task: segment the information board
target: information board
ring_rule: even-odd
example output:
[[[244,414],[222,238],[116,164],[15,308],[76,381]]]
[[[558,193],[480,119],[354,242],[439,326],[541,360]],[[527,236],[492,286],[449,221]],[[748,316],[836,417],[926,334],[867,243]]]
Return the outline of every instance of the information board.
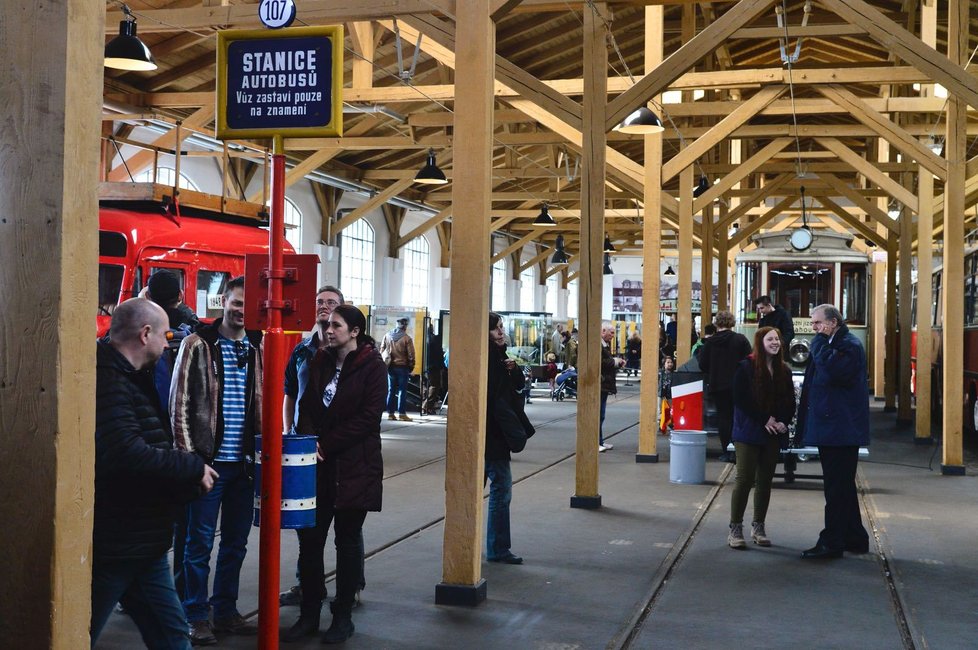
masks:
[[[217,63],[217,137],[221,139],[237,138],[288,137],[329,137],[342,135],[343,26],[315,26],[274,30],[235,30],[218,32]]]

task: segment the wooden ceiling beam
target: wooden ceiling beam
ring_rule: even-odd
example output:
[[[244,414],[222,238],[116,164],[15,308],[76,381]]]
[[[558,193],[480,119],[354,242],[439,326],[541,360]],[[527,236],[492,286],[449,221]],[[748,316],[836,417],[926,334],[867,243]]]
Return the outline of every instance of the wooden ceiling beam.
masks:
[[[739,127],[756,115],[759,110],[773,101],[785,90],[785,86],[769,86],[762,89],[715,125],[705,134],[686,146],[673,158],[663,164],[662,173],[662,182],[666,183],[687,167],[693,164],[704,154],[715,146]]]
[[[332,237],[336,237],[343,230],[358,220],[377,207],[382,205],[397,194],[408,187],[413,183],[413,178],[397,180],[385,189],[372,197],[338,221],[332,225],[331,232]]]
[[[953,94],[972,106],[978,106],[978,81],[957,64],[890,19],[876,8],[861,0],[820,0],[822,6],[838,15],[849,23],[862,27],[878,42],[885,48],[924,73],[934,81],[943,85]]]
[[[891,233],[899,234],[899,226],[888,214],[876,206],[875,202],[869,201],[853,188],[834,175],[826,173],[820,173],[819,177],[827,183],[841,195],[845,197],[854,205],[863,211],[873,220],[887,228]]]
[[[783,199],[776,204],[764,214],[745,226],[740,228],[736,234],[729,241],[729,249],[739,246],[741,242],[748,238],[757,232],[775,217],[780,215],[783,208],[787,207],[796,200],[796,197],[792,196]]]
[[[732,172],[725,175],[716,183],[710,186],[708,190],[699,197],[694,199],[693,207],[694,213],[702,211],[708,205],[718,198],[724,195],[738,183],[755,171],[793,141],[789,138],[780,138],[771,142],[742,164],[737,165]]]
[[[730,211],[722,218],[717,221],[713,227],[714,232],[724,232],[729,228],[730,224],[747,215],[748,211],[759,205],[765,200],[777,192],[794,177],[790,174],[783,174],[761,188],[756,190],[753,194],[742,201],[737,207]]]
[[[849,163],[859,173],[916,213],[918,209],[918,203],[916,195],[881,171],[871,162],[867,160],[834,138],[816,138],[817,142],[836,155],[844,162]]]
[[[452,211],[451,206],[443,209],[406,234],[400,237],[397,243],[398,248],[402,247],[415,238],[422,235],[451,217]]]
[[[842,220],[846,224],[854,229],[865,238],[873,242],[878,246],[882,247],[886,247],[886,238],[878,234],[875,228],[871,228],[857,216],[851,214],[844,208],[828,197],[818,197],[818,201],[826,208],[830,210]]]
[[[693,67],[705,56],[713,51],[738,29],[752,20],[771,5],[771,0],[741,0],[722,16],[697,34],[636,83],[633,87],[622,93],[608,104],[605,126],[605,131],[609,131],[639,106],[643,105],[662,92],[674,81],[689,69]]]
[[[912,158],[941,179],[947,179],[947,163],[922,144],[912,135],[884,115],[872,110],[867,104],[844,86],[834,85],[819,86],[817,90],[825,96],[850,111],[855,118],[875,131],[903,154]]]

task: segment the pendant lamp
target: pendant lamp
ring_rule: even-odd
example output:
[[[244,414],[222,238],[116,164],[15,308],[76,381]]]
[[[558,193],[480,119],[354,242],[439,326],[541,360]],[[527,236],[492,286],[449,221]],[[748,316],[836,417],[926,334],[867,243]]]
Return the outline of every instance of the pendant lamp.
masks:
[[[613,245],[608,235],[606,235],[604,241],[604,245],[603,252],[608,253],[613,253],[618,251]]]
[[[543,226],[556,225],[555,220],[549,215],[547,202],[542,205],[541,211],[538,216],[534,219],[533,224],[535,226]]]
[[[104,51],[104,63],[105,67],[130,71],[149,71],[157,69],[157,65],[149,49],[136,35],[136,20],[128,6],[123,4],[122,7],[125,17],[120,23],[119,34],[106,45]]]
[[[662,132],[664,130],[661,121],[655,113],[645,106],[643,106],[630,114],[619,124],[613,130],[618,132],[630,134],[649,134]]]
[[[710,186],[709,182],[705,175],[701,175],[698,182],[697,186],[693,190],[693,197],[698,198],[708,190]]]
[[[611,259],[610,254],[606,252],[604,255],[603,275],[613,275],[613,270],[610,264]]]
[[[440,185],[449,183],[445,175],[436,164],[435,153],[434,149],[429,149],[426,163],[419,171],[415,177],[414,182],[422,184]]]
[[[562,234],[558,234],[555,245],[555,251],[551,260],[552,264],[557,265],[565,265],[569,263],[567,254],[564,249],[564,239]]]

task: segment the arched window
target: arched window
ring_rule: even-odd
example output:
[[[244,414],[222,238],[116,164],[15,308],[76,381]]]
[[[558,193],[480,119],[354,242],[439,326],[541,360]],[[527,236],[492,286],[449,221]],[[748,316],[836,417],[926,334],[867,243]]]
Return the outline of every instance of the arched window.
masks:
[[[567,317],[569,318],[578,319],[579,303],[578,296],[579,283],[577,279],[575,279],[568,283],[568,298]]]
[[[536,280],[535,267],[531,266],[520,273],[521,288],[520,291],[520,303],[519,307],[521,311],[530,312],[535,310],[535,294]]]
[[[492,267],[492,284],[491,309],[495,311],[501,311],[506,309],[506,290],[507,274],[506,261],[505,258],[494,263]]]
[[[419,236],[409,242],[402,251],[403,269],[402,301],[404,305],[422,307],[429,304],[429,285],[430,255],[429,244],[424,236]]]
[[[546,287],[546,296],[545,309],[544,310],[556,316],[558,303],[559,281],[559,275],[555,273],[547,278]]]
[[[342,231],[339,237],[340,253],[340,285],[346,299],[356,305],[369,305],[373,303],[374,291],[375,237],[373,229],[367,221],[360,219]]]
[[[175,185],[175,169],[166,167],[158,167],[155,182],[159,184],[166,185],[171,187]],[[195,191],[199,191],[198,186],[188,177],[181,172],[180,177],[179,187]],[[135,182],[153,182],[153,171],[151,168],[143,171],[134,178]]]
[[[302,233],[302,217],[301,212],[292,200],[286,197],[284,203],[284,213],[285,235],[286,239],[293,247],[297,253],[301,253]]]

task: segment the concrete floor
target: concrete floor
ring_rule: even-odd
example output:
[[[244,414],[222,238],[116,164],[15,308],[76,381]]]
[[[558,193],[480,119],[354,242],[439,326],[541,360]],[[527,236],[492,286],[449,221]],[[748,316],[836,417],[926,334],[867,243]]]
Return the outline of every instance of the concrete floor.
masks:
[[[530,648],[550,650],[629,647],[638,648],[969,648],[978,645],[978,552],[978,466],[970,462],[967,477],[942,477],[938,447],[913,445],[911,428],[894,425],[894,416],[872,406],[873,439],[868,460],[860,462],[865,524],[871,531],[871,554],[821,562],[801,561],[799,552],[813,544],[822,525],[823,499],[819,480],[776,481],[766,528],[775,546],[736,551],[725,546],[733,468],[714,460],[720,445],[712,436],[705,485],[670,484],[668,438],[659,437],[660,464],[637,464],[638,383],[627,387],[621,378],[618,399],[609,404],[605,428],[615,449],[599,455],[602,509],[589,511],[568,507],[574,489],[575,401],[550,402],[542,388],[527,412],[539,430],[522,454],[514,456],[513,550],[525,558],[524,566],[482,564],[488,587],[488,601],[473,609],[434,605],[434,590],[441,577],[444,495],[444,417],[409,423],[384,422],[385,487],[384,512],[369,514],[365,525],[367,589],[353,619],[358,630],[343,648]],[[251,615],[257,607],[258,530],[254,529],[241,581],[240,610]],[[137,630],[125,614],[111,618],[97,647],[105,650],[141,647]],[[295,533],[284,531],[282,563],[283,590],[294,583]],[[256,648],[254,638],[225,638],[216,647]],[[281,608],[281,627],[286,629],[298,616],[297,608]],[[818,461],[800,464],[798,472],[819,474]],[[282,647],[321,648],[318,638]],[[327,570],[332,569],[333,551],[327,546]]]

